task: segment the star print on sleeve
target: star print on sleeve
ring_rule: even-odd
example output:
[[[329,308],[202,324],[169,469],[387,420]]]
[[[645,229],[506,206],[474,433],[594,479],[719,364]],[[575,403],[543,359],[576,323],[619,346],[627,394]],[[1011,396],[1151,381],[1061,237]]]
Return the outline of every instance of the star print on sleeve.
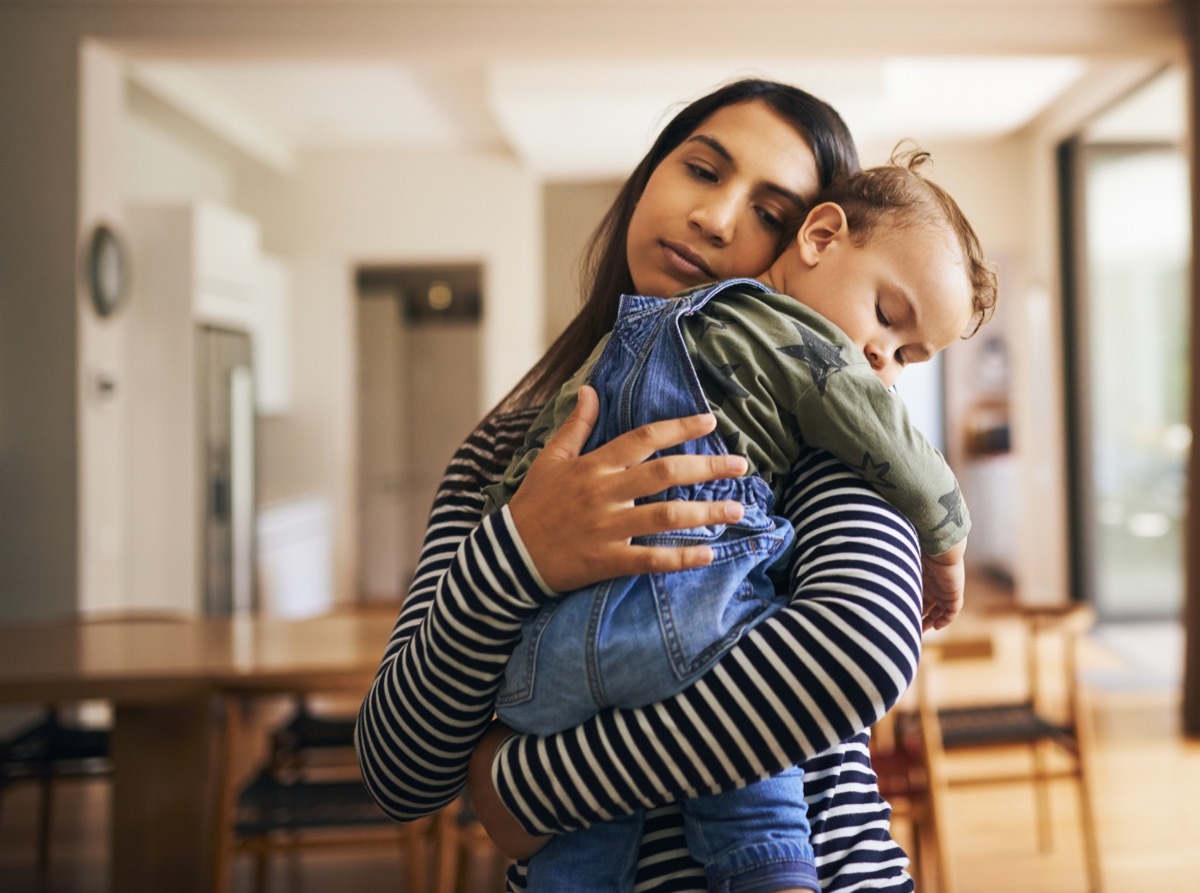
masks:
[[[725,400],[730,397],[741,400],[750,396],[748,391],[741,387],[733,377],[739,366],[731,364],[716,365],[702,353],[698,353],[695,359],[696,373],[705,395],[713,406],[717,408],[723,407]]]
[[[727,325],[719,320],[707,315],[702,317],[702,327],[696,338],[697,342],[703,341],[710,329],[724,330],[727,329]]]
[[[948,524],[952,523],[957,527],[962,527],[964,523],[964,503],[960,488],[956,484],[953,490],[940,497],[938,501],[946,510],[946,516],[932,530],[937,531]]]
[[[868,452],[864,452],[862,462],[853,468],[875,489],[879,490],[883,488],[895,489],[896,485],[886,478],[891,471],[891,463],[886,461],[876,462]]]
[[[848,365],[841,355],[840,349],[837,345],[823,339],[802,325],[794,323],[802,338],[802,344],[783,346],[777,349],[785,355],[803,360],[809,367],[810,373],[820,395],[824,397],[827,380],[830,376]]]

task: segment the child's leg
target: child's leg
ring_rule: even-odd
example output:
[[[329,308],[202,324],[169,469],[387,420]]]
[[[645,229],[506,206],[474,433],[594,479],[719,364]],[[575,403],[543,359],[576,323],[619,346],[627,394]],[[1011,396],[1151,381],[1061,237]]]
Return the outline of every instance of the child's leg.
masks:
[[[803,788],[802,770],[797,768],[732,792],[698,798],[685,802],[683,806],[688,845],[693,857],[705,865],[709,889],[715,893],[778,893],[796,890],[819,890]]]
[[[638,812],[574,832],[554,836],[546,846],[530,859],[527,874],[526,893],[632,893],[642,833],[643,813]]]

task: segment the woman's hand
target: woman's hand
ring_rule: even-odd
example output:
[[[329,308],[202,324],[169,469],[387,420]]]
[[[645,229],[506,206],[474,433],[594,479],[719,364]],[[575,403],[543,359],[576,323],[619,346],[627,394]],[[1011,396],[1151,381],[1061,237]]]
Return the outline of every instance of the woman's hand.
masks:
[[[528,858],[542,848],[548,840],[548,836],[529,835],[503,804],[493,784],[491,768],[495,755],[501,744],[514,733],[500,722],[494,722],[474,750],[470,759],[468,771],[468,793],[479,820],[499,850],[506,856],[519,859]]]
[[[742,456],[669,456],[646,461],[654,452],[703,436],[715,428],[715,417],[705,414],[649,424],[620,436],[584,456],[579,456],[598,418],[598,397],[591,387],[582,387],[575,410],[541,450],[509,504],[510,513],[536,569],[549,588],[562,592],[621,576],[695,568],[712,562],[710,547],[656,547],[632,545],[632,537],[710,524],[736,522],[742,515],[742,505],[735,501],[660,502],[635,506],[635,500],[676,486],[745,475],[748,463]]]

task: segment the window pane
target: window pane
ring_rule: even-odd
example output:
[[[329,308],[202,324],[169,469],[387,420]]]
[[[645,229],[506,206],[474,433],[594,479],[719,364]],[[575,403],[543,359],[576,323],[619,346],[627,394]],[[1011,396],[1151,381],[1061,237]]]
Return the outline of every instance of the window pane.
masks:
[[[1188,344],[1189,184],[1185,157],[1173,148],[1086,148],[1084,157],[1086,223],[1086,310],[1082,330],[1086,343],[1074,347],[1085,358],[1089,429],[1083,432],[1091,453],[1090,518],[1080,519],[1091,528],[1092,578],[1096,607],[1104,617],[1175,616],[1182,605],[1182,537],[1186,457],[1191,434],[1187,422]]]

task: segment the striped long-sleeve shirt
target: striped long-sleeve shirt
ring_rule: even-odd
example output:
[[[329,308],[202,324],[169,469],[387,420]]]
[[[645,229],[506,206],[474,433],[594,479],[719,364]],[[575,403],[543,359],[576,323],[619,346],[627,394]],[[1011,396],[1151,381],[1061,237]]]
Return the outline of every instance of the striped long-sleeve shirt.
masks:
[[[703,871],[687,854],[678,799],[735,788],[797,763],[803,766],[814,850],[824,893],[865,889],[912,890],[905,857],[888,832],[889,810],[878,794],[865,729],[893,705],[915,674],[920,645],[920,573],[915,531],[901,515],[856,476],[826,454],[810,453],[800,459],[778,509],[797,526],[790,604],[750,632],[700,682],[673,698],[641,710],[609,710],[568,732],[546,738],[518,737],[506,742],[494,767],[498,789],[508,808],[534,833],[569,831],[640,807],[648,810],[636,882],[637,893],[705,890]],[[359,712],[358,751],[366,785],[382,808],[398,821],[422,817],[451,801],[463,788],[470,753],[492,720],[495,692],[524,620],[553,595],[540,584],[506,510],[482,518],[482,488],[498,480],[536,413],[524,412],[498,418],[474,433],[453,458],[435,501],[416,574],[374,682]],[[510,871],[509,890],[522,890],[523,870]]]

